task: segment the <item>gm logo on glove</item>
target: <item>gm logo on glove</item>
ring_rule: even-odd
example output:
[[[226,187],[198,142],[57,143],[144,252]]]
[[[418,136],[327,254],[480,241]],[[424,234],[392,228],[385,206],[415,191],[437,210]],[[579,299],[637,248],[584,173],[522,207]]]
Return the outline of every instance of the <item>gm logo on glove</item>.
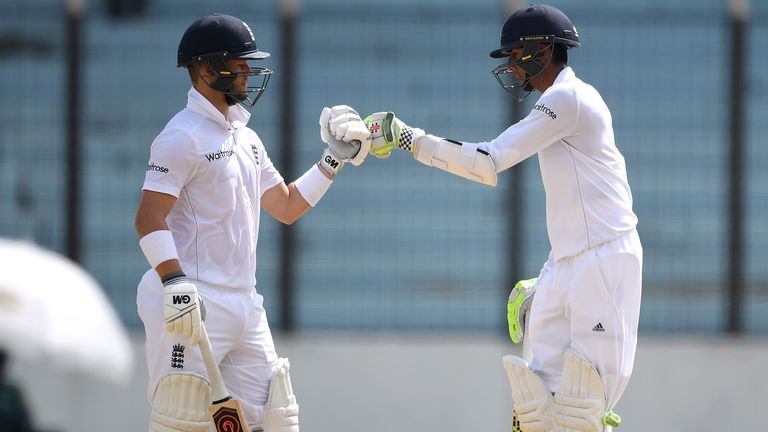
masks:
[[[190,301],[190,296],[185,294],[186,295],[174,295],[172,300],[174,305],[179,304],[188,304]]]
[[[333,159],[330,155],[326,155],[325,160],[325,162],[329,164],[332,168],[336,168],[339,166],[339,162]]]

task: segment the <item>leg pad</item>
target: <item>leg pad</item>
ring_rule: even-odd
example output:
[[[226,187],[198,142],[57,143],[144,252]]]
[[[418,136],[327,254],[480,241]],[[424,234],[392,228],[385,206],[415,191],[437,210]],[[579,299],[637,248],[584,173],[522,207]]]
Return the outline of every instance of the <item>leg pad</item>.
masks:
[[[269,393],[267,403],[264,410],[264,421],[263,428],[264,432],[299,432],[299,423],[298,418],[299,408],[293,391],[289,372],[290,370],[290,361],[286,358],[279,358],[277,370],[270,383]]]
[[[595,368],[587,359],[571,349],[566,352],[564,358],[564,365],[561,384],[555,396],[555,423],[567,432],[573,431],[588,432],[603,432],[603,417],[606,413],[606,396],[603,381]]]
[[[512,390],[512,397],[514,405],[514,412],[522,430],[526,432],[560,432],[554,421],[554,400],[552,394],[542,379],[531,370],[527,362],[516,356],[508,355],[503,357],[503,362]]]
[[[199,375],[191,373],[168,374],[160,380],[154,394],[152,402],[152,412],[150,416],[149,432],[208,432],[209,426],[208,407],[211,403],[211,393],[210,386],[207,380]]]

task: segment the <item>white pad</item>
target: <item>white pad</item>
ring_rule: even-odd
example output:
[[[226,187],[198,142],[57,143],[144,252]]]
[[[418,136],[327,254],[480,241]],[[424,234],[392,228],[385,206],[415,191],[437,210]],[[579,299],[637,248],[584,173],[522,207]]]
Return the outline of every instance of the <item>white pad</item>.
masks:
[[[189,373],[177,373],[165,376],[159,382],[152,400],[152,412],[150,417],[149,432],[208,432],[210,423],[208,413],[208,407],[211,403],[211,391],[208,381],[200,375]]]
[[[414,143],[413,155],[415,159],[427,165],[432,166],[473,181],[492,186],[497,185],[497,176],[494,162],[488,154],[478,149],[476,144],[452,142],[442,138],[427,134],[420,137]]]
[[[604,430],[602,418],[606,410],[606,397],[603,382],[595,367],[585,358],[572,349],[565,352],[562,380],[555,397],[555,421],[566,432],[574,431],[589,432],[599,432]]]
[[[553,411],[554,402],[552,394],[542,379],[531,370],[527,362],[521,358],[513,355],[505,355],[502,360],[511,386],[514,408],[522,430],[526,432],[559,432],[563,430],[555,426]]]
[[[289,371],[290,365],[288,358],[279,358],[277,370],[270,383],[268,399],[264,411],[263,428],[264,432],[299,432],[298,414],[299,408],[294,394],[292,388]]]

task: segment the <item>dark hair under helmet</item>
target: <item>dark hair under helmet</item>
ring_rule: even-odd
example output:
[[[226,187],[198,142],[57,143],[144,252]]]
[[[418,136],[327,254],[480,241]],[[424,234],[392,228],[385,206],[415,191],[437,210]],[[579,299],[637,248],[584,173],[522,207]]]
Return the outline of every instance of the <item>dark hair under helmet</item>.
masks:
[[[519,100],[523,99],[534,90],[529,81],[542,72],[551,60],[551,55],[556,44],[569,48],[580,46],[578,33],[574,25],[564,13],[555,7],[547,5],[532,5],[519,9],[506,19],[501,33],[500,47],[489,54],[493,58],[506,58],[513,49],[522,47],[523,51],[518,59],[513,63],[506,63],[496,68],[491,72],[503,88]],[[514,73],[512,66],[522,69],[526,73],[522,79]],[[551,54],[548,58],[544,55],[545,48],[549,48]]]
[[[213,81],[207,84],[212,88],[225,94],[230,102],[253,106],[264,91],[272,71],[266,68],[249,67],[249,72],[243,73],[230,70],[227,66],[225,61],[234,59],[255,60],[266,59],[271,54],[258,50],[253,32],[245,22],[238,18],[229,15],[214,13],[200,18],[189,26],[182,37],[177,52],[177,67],[199,67],[200,62],[207,61],[218,75]],[[237,94],[228,90],[237,77],[242,75],[262,77],[260,85],[254,86],[248,86],[247,94]]]

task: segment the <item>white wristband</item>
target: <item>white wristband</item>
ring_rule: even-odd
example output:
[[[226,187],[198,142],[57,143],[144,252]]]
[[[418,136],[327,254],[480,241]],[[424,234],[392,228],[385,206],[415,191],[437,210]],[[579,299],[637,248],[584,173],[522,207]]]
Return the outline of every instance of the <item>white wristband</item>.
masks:
[[[139,244],[146,258],[152,267],[155,268],[160,264],[166,261],[175,259],[178,260],[178,254],[172,234],[169,230],[157,230],[146,235],[139,240]]]
[[[325,176],[317,165],[313,165],[306,173],[294,181],[296,187],[304,199],[313,207],[317,204],[322,197],[327,191],[332,183],[332,180]]]

